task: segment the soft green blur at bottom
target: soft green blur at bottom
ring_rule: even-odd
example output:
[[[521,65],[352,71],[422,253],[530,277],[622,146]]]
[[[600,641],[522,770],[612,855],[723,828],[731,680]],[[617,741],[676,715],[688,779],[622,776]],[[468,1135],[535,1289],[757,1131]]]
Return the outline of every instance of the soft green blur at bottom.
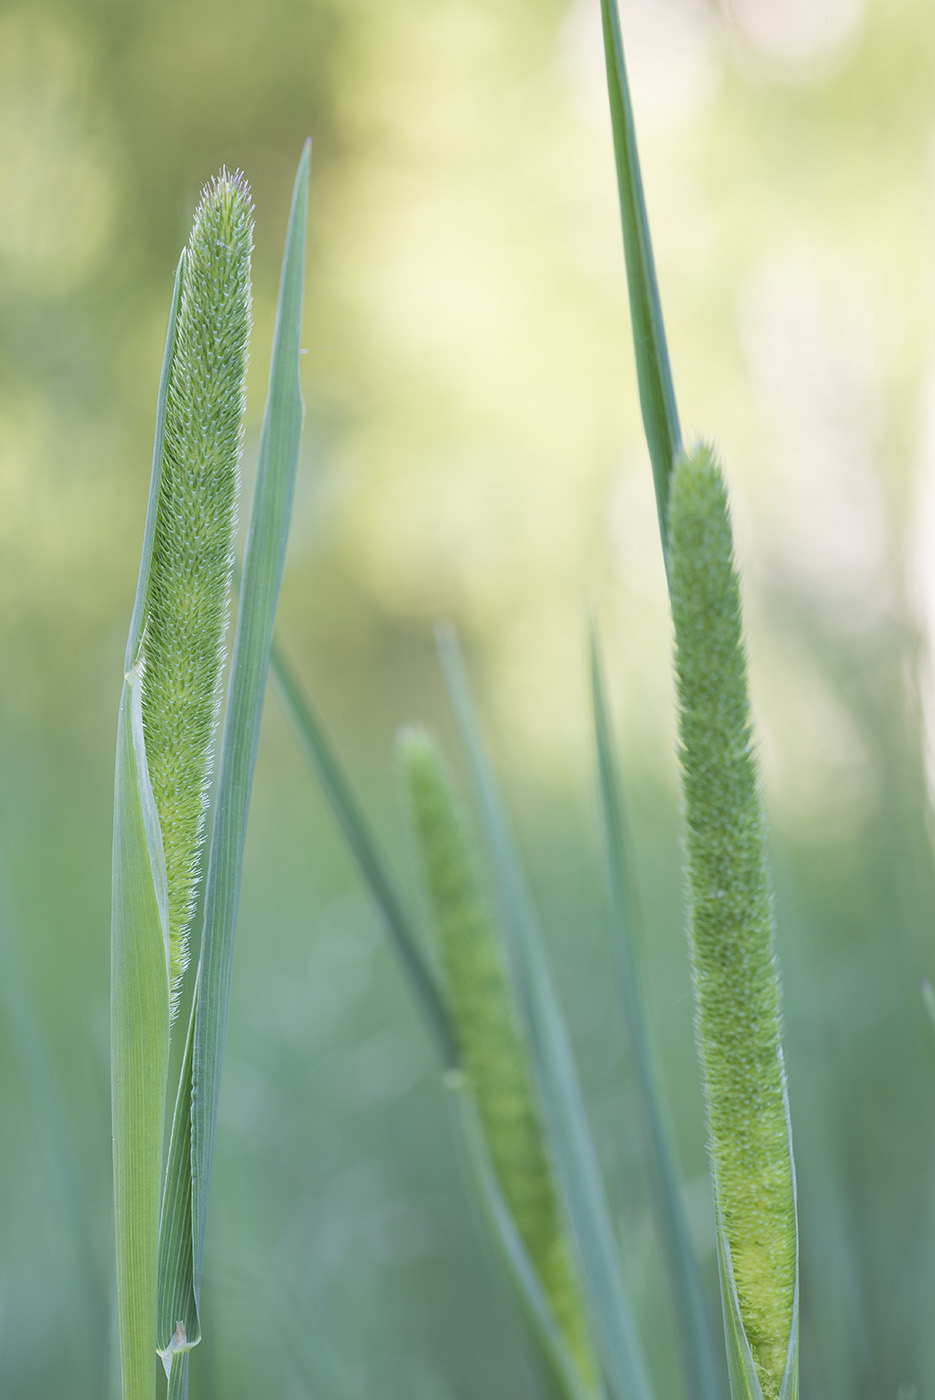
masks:
[[[533,1398],[496,1260],[486,1258],[450,1133],[435,1062],[380,927],[273,706],[260,755],[247,857],[205,1286],[204,1339],[192,1367],[191,1400],[245,1400],[378,1393],[390,1400],[451,1400],[461,1393]],[[930,1331],[918,1321],[933,1314],[931,1126],[920,1106],[930,1098],[932,1031],[915,994],[928,958],[928,912],[935,902],[920,799],[901,721],[865,710],[865,721],[890,762],[875,803],[851,831],[794,833],[774,821],[773,846],[786,995],[786,1041],[794,1106],[802,1248],[802,1392],[838,1400],[873,1400],[915,1382],[921,1398],[935,1383]],[[55,1118],[68,1150],[47,1129],[39,1082],[22,1074],[10,1022],[5,1025],[0,1084],[8,1111],[0,1186],[10,1207],[0,1222],[4,1400],[66,1394],[77,1400],[101,1400],[101,1384],[83,1351],[91,1328],[95,1357],[116,1361],[109,1330],[111,1252],[107,1024],[107,877],[110,777],[49,735],[50,762],[8,752],[4,765],[19,821],[4,832],[11,910],[0,936],[17,935],[27,1004],[49,1047],[64,1107]],[[658,1392],[679,1396],[678,1362],[651,1233],[637,1114],[605,939],[591,801],[583,785],[573,797],[514,785],[521,830],[546,921],[622,1233],[632,1242],[628,1265]],[[690,1211],[714,1298],[716,1285],[682,919],[677,808],[672,790],[644,770],[626,775],[647,942],[643,949],[655,1040],[670,1100]],[[385,769],[373,779],[361,750],[343,745],[365,800],[404,870],[409,868],[390,776],[391,736],[387,733]],[[56,881],[47,878],[49,845],[58,852]]]

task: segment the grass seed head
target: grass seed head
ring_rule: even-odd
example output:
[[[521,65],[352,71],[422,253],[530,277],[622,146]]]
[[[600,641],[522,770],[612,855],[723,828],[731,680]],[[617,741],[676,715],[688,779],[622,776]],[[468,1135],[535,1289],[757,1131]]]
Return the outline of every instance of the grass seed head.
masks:
[[[188,930],[193,912],[213,745],[220,705],[224,637],[228,614],[245,390],[251,299],[252,203],[244,176],[223,171],[204,188],[186,250],[175,346],[166,401],[165,444],[143,636],[143,722],[148,765],[162,833],[167,871],[171,983],[174,1014],[180,980],[187,963]]]
[[[676,464],[669,507],[670,577],[674,630],[697,1034],[706,1092],[709,1144],[719,1221],[726,1236],[743,1323],[766,1400],[779,1396],[792,1326],[796,1276],[796,1230],[792,1158],[781,1040],[781,1007],[763,819],[751,730],[738,578],[734,566],[726,489],[713,450],[702,443]]]
[[[501,945],[479,883],[469,826],[448,773],[432,737],[422,730],[409,730],[401,737],[398,748],[404,786],[419,849],[422,873],[441,964],[445,994],[454,1027],[465,1082],[475,1101],[491,1162],[510,1212],[566,1343],[587,1383],[597,1377],[587,1327],[558,1199],[527,1048],[522,1035]]]

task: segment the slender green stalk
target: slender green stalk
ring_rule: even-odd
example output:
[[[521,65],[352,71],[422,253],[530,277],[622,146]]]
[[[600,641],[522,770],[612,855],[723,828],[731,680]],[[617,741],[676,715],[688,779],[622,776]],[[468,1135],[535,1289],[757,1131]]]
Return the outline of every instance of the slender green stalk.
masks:
[[[419,946],[414,925],[387,862],[333,750],[323,726],[274,639],[270,660],[271,676],[285,712],[302,747],[316,772],[327,800],[379,910],[407,980],[446,1069],[455,1068],[457,1061],[453,1028],[433,974]]]
[[[587,1384],[593,1384],[597,1375],[585,1314],[557,1193],[531,1066],[497,931],[480,887],[467,820],[433,739],[423,731],[409,730],[400,738],[398,753],[442,966],[447,1003],[455,1028],[461,1066],[478,1111],[490,1159],[512,1217],[567,1346]]]
[[[602,22],[608,89],[638,384],[644,428],[652,466],[661,536],[665,553],[668,539],[667,518],[670,480],[676,456],[681,446],[681,433],[670,365],[639,162],[635,129],[616,0],[601,0]]]
[[[780,994],[762,812],[752,745],[738,579],[734,567],[726,490],[712,449],[702,444],[677,463],[670,498],[670,581],[674,627],[693,968],[696,994],[698,1044],[706,1092],[710,1158],[714,1178],[726,1312],[735,1294],[743,1331],[765,1400],[795,1392],[797,1257],[794,1174],[781,1038]]]

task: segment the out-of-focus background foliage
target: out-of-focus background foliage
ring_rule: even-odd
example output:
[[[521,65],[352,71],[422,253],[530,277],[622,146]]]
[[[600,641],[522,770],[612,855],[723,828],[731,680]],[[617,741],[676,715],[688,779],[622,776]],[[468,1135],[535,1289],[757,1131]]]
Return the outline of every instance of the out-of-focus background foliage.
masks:
[[[8,0],[0,6],[0,1102],[0,1391],[11,1400],[107,1396],[112,1365],[107,1023],[110,813],[115,711],[146,502],[156,382],[173,271],[201,183],[223,162],[245,169],[257,197],[254,341],[246,473],[256,444],[287,199],[303,136],[315,140],[304,382],[309,414],[279,630],[411,889],[413,868],[392,783],[391,735],[409,717],[451,732],[431,647],[434,617],[459,623],[561,976],[632,1289],[661,1397],[678,1394],[677,1361],[657,1253],[626,1039],[608,956],[584,661],[584,610],[597,610],[614,691],[641,897],[646,987],[696,1235],[712,1278],[712,1239],[682,923],[668,619],[650,476],[636,402],[596,0]],[[935,295],[935,10],[927,0],[623,0],[622,16],[682,422],[718,440],[732,484],[766,790],[773,832],[802,1224],[803,1393],[847,1399],[935,1395],[935,1033],[924,1017],[919,982],[935,970],[935,895],[929,823],[935,620]],[[205,1281],[205,1341],[194,1359],[192,1397],[524,1397],[534,1393],[508,1296],[477,1228],[430,1048],[316,786],[271,698],[262,737],[247,858]]]

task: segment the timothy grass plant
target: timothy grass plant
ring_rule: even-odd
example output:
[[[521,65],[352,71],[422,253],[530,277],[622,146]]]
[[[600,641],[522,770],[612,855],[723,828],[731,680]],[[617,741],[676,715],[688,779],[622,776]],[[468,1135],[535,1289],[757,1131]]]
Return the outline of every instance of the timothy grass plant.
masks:
[[[780,996],[762,812],[753,751],[739,595],[725,485],[713,452],[705,443],[684,453],[651,248],[616,0],[602,0],[606,60],[634,342],[644,426],[652,464],[675,634],[675,664],[685,816],[685,850],[698,1050],[705,1092],[729,1376],[733,1400],[789,1400],[798,1394],[798,1246],[790,1120],[782,1053]]]
[[[168,1156],[164,1153],[169,1036],[188,958],[188,931],[195,902],[214,741],[220,707],[224,636],[230,587],[250,314],[251,204],[244,177],[223,172],[205,189],[176,277],[158,403],[153,470],[141,568],[128,642],[119,718],[115,792],[112,933],[112,1087],[118,1303],[122,1400],[147,1400],[155,1394],[158,1352],[172,1397],[187,1395],[189,1350],[201,1339],[198,1315],[209,1187],[246,821],[272,630],[282,571],[303,414],[298,378],[309,154],[306,147],[297,174],[285,251],[273,351],[233,653],[203,903],[204,917],[191,1014]]]
[[[753,754],[739,596],[724,483],[712,451],[704,445],[684,453],[641,179],[619,18],[614,0],[600,0],[637,373],[676,637],[675,663],[685,811],[685,851],[698,1052],[705,1095],[729,1382],[732,1400],[794,1400],[798,1393],[798,1254],[793,1159],[781,1040],[780,996],[762,813]],[[469,1083],[506,1208],[539,1282],[549,1320],[540,1337],[558,1329],[580,1366],[582,1328],[569,1325],[569,1289],[549,1272],[555,1259],[557,1209],[544,1207],[548,1162],[554,1162],[604,1383],[612,1400],[648,1400],[653,1392],[628,1298],[567,1030],[517,850],[486,754],[454,635],[439,633],[440,658],[471,771],[501,906],[518,1015],[476,879],[462,816],[436,750],[424,735],[412,735],[401,745],[405,784],[420,849],[423,880],[439,943],[451,1038],[460,1070]],[[649,1137],[659,1182],[654,1203],[684,1352],[685,1394],[706,1400],[723,1393],[697,1259],[687,1229],[642,1011],[629,911],[617,775],[595,639],[591,642],[594,720],[614,928]],[[283,665],[285,700],[391,929],[395,919],[385,900],[386,879],[374,879],[373,841],[356,806],[349,821],[348,787],[312,713]],[[511,1178],[521,1138],[540,1187],[537,1210]],[[542,1129],[538,1128],[532,1079],[542,1104]],[[501,1055],[511,1063],[512,1082],[502,1074]],[[533,1075],[519,1070],[527,1054]],[[416,943],[406,937],[406,962]]]

